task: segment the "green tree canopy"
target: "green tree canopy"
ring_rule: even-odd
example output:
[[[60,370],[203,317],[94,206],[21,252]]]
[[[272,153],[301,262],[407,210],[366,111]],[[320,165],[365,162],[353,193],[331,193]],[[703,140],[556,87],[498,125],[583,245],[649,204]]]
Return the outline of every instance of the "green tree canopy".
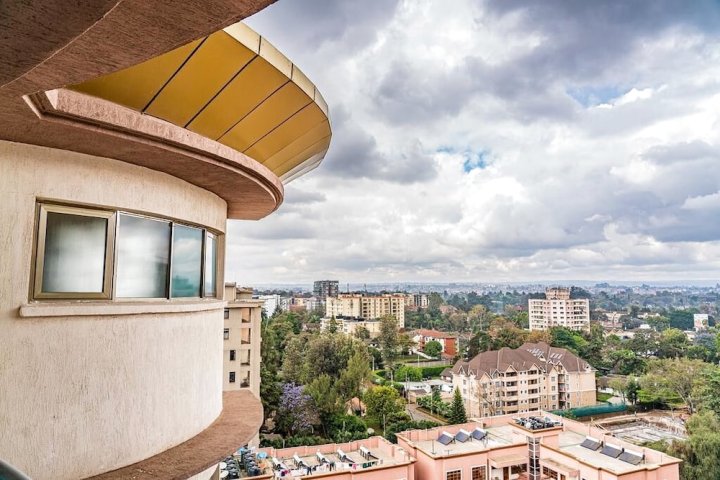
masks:
[[[432,357],[438,357],[442,352],[442,344],[435,340],[427,342],[424,346],[424,350],[423,348],[424,353]]]
[[[461,424],[467,422],[467,417],[463,400],[459,390],[456,386],[452,400],[449,417],[449,422],[452,424]]]

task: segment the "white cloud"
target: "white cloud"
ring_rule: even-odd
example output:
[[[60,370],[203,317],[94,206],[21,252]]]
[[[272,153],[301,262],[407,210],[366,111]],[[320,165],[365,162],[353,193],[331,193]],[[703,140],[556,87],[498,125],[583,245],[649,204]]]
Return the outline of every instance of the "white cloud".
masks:
[[[287,283],[331,276],[349,282],[396,280],[419,281],[561,279],[643,279],[710,277],[719,274],[720,230],[706,213],[720,206],[720,124],[720,36],[702,26],[718,15],[719,7],[666,0],[662,7],[632,11],[594,2],[592,7],[564,2],[495,2],[408,0],[396,3],[373,0],[366,2],[309,0],[305,2],[279,1],[248,22],[297,63],[320,88],[333,112],[334,138],[327,157],[318,169],[292,183],[280,211],[261,222],[231,222],[228,237],[227,278],[245,283]],[[614,108],[584,107],[565,92],[579,85],[598,92],[603,85],[618,93],[601,100]]]

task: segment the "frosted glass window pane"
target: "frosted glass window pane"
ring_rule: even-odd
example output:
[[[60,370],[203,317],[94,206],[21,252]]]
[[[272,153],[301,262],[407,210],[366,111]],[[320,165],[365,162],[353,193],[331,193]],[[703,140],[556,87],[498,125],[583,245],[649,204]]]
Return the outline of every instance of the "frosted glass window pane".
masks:
[[[42,285],[42,293],[103,293],[108,218],[49,212],[47,214]]]
[[[116,293],[117,297],[147,298],[167,298],[167,281],[169,266],[170,232],[170,223],[161,221],[128,215],[120,214],[117,241],[117,280]]]
[[[172,261],[172,286],[171,297],[199,297],[201,289],[201,277],[202,241],[203,231],[200,229],[178,225],[174,225]]]
[[[210,297],[216,297],[216,275],[217,253],[217,239],[214,235],[208,234],[206,235],[205,258],[205,296]]]

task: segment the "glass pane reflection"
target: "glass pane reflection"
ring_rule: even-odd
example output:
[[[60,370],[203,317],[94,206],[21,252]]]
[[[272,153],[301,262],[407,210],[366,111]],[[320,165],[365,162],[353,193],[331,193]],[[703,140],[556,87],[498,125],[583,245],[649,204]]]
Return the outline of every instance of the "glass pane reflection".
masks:
[[[120,213],[119,220],[117,247],[117,280],[116,297],[145,298],[167,298],[167,280],[169,265],[170,222],[133,216]]]
[[[48,212],[47,214],[42,285],[42,293],[103,293],[106,245],[107,218]]]
[[[172,269],[171,297],[200,297],[201,279],[202,240],[203,230],[190,227],[175,225],[173,236]]]
[[[204,295],[207,297],[216,297],[216,275],[217,253],[217,238],[213,235],[208,233],[206,236],[205,257],[205,290]]]

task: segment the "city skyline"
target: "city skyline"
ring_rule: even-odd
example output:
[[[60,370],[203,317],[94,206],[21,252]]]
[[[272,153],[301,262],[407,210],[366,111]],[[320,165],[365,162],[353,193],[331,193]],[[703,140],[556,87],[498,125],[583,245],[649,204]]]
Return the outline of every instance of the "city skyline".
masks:
[[[603,281],[712,281],[720,271],[720,244],[714,216],[720,206],[718,119],[720,37],[716,28],[720,8],[710,2],[666,2],[659,4],[627,4],[617,8],[598,2],[567,8],[556,2],[477,3],[456,1],[450,9],[437,2],[380,2],[363,5],[351,2],[277,2],[247,22],[289,54],[318,85],[331,107],[334,140],[324,163],[311,175],[288,184],[285,202],[275,215],[256,224],[234,220],[229,227],[227,277],[243,284],[311,281],[318,278],[352,278],[359,282],[465,282],[560,281],[569,278]]]

